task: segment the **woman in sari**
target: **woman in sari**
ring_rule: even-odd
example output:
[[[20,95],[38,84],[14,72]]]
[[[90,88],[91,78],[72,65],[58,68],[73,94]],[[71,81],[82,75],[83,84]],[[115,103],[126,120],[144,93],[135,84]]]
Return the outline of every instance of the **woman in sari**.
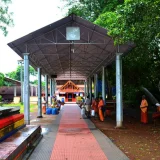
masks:
[[[103,123],[104,119],[104,118],[102,110],[104,106],[104,102],[101,96],[100,99],[100,100],[98,104],[98,109],[100,121],[102,121]]]
[[[147,113],[148,103],[145,97],[145,95],[142,96],[141,106],[140,104],[141,114],[141,122],[145,124],[148,123],[148,117]]]

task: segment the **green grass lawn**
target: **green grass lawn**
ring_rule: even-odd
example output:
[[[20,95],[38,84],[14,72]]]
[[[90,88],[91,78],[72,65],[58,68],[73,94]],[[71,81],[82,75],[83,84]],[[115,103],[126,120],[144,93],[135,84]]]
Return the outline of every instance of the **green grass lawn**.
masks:
[[[16,106],[19,107],[20,107],[20,113],[24,113],[24,105],[23,105],[20,103],[16,104],[12,103],[8,104],[3,104],[3,106],[7,107],[5,106],[10,107],[8,106],[13,107],[15,106],[16,108]],[[34,112],[38,107],[38,105],[36,104],[30,104],[30,112]]]

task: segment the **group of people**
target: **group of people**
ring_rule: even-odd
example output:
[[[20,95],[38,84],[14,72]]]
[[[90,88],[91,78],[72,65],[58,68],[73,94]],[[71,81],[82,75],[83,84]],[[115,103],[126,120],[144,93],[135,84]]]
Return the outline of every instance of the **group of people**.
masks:
[[[53,108],[57,108],[58,111],[60,111],[61,107],[61,101],[59,100],[57,100],[56,96],[52,96],[52,104],[51,104],[47,106],[46,105],[46,100],[44,95],[42,103],[43,105],[42,106],[42,110],[43,114],[46,114],[46,108],[50,107]]]
[[[105,111],[105,105],[103,100],[102,97],[98,98],[99,97],[95,98],[92,102],[89,98],[89,96],[87,96],[84,102],[82,102],[81,108],[84,108],[85,110],[86,116],[89,118],[91,115],[91,110],[94,110],[95,116],[99,117],[100,121],[104,122],[102,121],[104,121]]]
[[[61,101],[56,99],[57,98],[53,98],[51,106],[51,108],[57,108],[58,110],[59,111],[61,107]]]
[[[100,98],[96,97],[92,102],[89,98],[89,96],[87,96],[85,100],[86,101],[82,101],[81,108],[85,109],[86,116],[89,118],[91,115],[91,110],[94,110],[95,114],[95,116],[99,117],[100,121],[104,122],[105,112],[105,105],[103,100],[101,96]],[[148,108],[148,103],[144,94],[142,97],[141,105],[140,103],[141,115],[141,123],[147,124],[148,122],[148,116],[147,112]],[[160,113],[160,103],[158,107],[157,107]]]

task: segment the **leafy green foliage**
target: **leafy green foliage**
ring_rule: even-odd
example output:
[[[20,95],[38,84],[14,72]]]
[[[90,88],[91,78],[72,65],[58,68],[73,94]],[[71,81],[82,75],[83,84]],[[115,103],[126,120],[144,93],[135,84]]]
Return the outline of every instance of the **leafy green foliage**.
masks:
[[[30,83],[32,84],[38,85],[38,80],[35,80]],[[45,82],[41,82],[41,86],[45,86]]]
[[[160,9],[160,0],[104,0],[96,0],[92,1],[88,0],[76,0],[78,1],[71,0],[67,0],[69,8],[69,13],[74,13],[81,17],[101,26],[107,29],[108,33],[114,40],[115,44],[123,44],[127,42],[133,42],[137,46],[131,52],[123,57],[123,91],[124,99],[129,100],[136,101],[137,94],[139,96],[141,85],[151,90],[157,90],[157,86],[160,80],[160,76],[159,72],[160,68]],[[107,85],[111,86],[115,85],[115,63],[108,67],[108,76]]]
[[[115,9],[117,5],[123,3],[123,0],[92,0],[94,1],[88,0],[61,0],[66,2],[68,2],[66,6],[65,7],[69,8],[68,14],[72,14],[73,13],[83,18],[92,22],[93,22],[97,19],[99,15],[107,10],[107,11],[109,10],[111,11]]]
[[[18,66],[16,70],[17,71],[13,71],[6,74],[6,76],[12,79],[14,79],[20,81],[21,79],[21,66]],[[29,72],[31,75],[36,76],[37,74],[37,73],[34,69],[33,67],[29,66]],[[24,69],[22,65],[22,79],[24,74]]]
[[[0,30],[2,30],[3,34],[6,36],[8,32],[7,30],[7,26],[11,26],[13,25],[12,14],[14,13],[10,13],[9,10],[8,6],[11,2],[11,0],[0,0]]]
[[[0,73],[0,86],[3,86],[4,82],[4,74],[2,73]]]
[[[124,4],[120,5],[119,4],[114,12],[106,11],[107,12],[101,14],[95,22],[95,23],[100,25],[108,29],[109,31],[109,35],[113,37],[115,41],[116,42],[120,44],[126,42],[131,41],[142,46],[152,46],[158,46],[160,35],[160,31],[159,27],[160,23],[160,9],[159,11],[160,1],[158,0],[126,0]]]

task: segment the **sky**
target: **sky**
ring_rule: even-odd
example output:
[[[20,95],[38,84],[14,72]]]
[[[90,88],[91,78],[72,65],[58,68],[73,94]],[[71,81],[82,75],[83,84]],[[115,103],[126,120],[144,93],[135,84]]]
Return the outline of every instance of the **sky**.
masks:
[[[28,34],[36,30],[56,21],[64,17],[65,17],[66,10],[62,10],[58,7],[60,7],[64,6],[64,2],[61,1],[63,0],[12,0],[12,4],[9,5],[10,10],[14,13],[13,14],[14,27],[9,27],[8,29],[9,33],[8,33],[7,37],[4,37],[2,31],[0,31],[0,72],[5,73],[3,74],[10,72],[15,71],[18,65],[17,61],[21,59],[8,45],[7,47],[7,43],[11,42]]]

